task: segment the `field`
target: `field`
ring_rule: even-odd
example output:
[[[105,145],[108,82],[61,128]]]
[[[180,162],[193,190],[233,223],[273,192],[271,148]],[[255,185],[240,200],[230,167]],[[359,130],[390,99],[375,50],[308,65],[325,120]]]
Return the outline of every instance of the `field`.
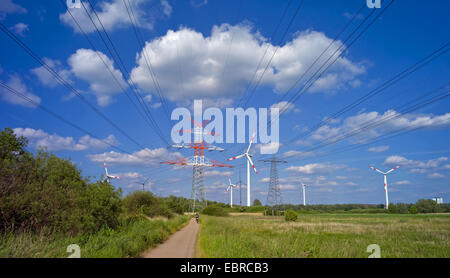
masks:
[[[41,258],[45,257],[56,258],[65,258],[71,254],[66,252],[66,248],[71,244],[76,244],[80,246],[82,258],[113,258],[134,257],[138,256],[144,251],[161,243],[173,233],[187,224],[190,217],[186,216],[177,216],[169,220],[157,219],[142,219],[133,221],[123,225],[117,230],[107,229],[103,229],[96,233],[92,234],[86,234],[75,236],[67,236],[59,234],[47,234],[31,232],[23,232],[19,234],[8,234],[1,237],[0,242],[0,257],[10,257]]]
[[[234,215],[227,217],[201,216],[201,226],[197,248],[197,255],[201,257],[238,258],[266,257],[285,258],[366,258],[371,254],[366,251],[369,244],[379,244],[382,258],[427,257],[450,257],[450,214],[427,214],[411,215],[389,214],[333,214],[300,214],[296,222],[285,222],[283,217],[265,217],[260,214],[248,215]]]

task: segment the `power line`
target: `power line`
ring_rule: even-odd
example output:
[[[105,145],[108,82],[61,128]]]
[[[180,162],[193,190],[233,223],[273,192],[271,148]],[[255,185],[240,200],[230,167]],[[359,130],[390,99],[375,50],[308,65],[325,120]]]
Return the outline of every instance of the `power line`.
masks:
[[[301,0],[296,10],[284,32],[274,52],[270,58],[266,66],[260,76],[257,82],[253,88],[250,92],[250,94],[246,101],[244,105],[245,108],[252,97],[257,88],[260,84],[263,77],[265,73],[271,64],[274,57],[281,46],[281,44],[288,32],[300,10],[303,4],[304,0]]]
[[[366,7],[366,3],[364,3],[353,15],[349,21],[347,23],[338,33],[333,39],[330,43],[313,62],[309,66],[302,74],[294,83],[283,95],[281,99],[277,102],[280,102],[284,100],[284,99],[289,93],[292,90],[301,82],[306,75],[330,48],[333,44],[334,45],[337,40],[347,29],[360,13],[362,9]],[[284,110],[285,110],[287,105],[286,105],[282,107],[282,114]]]
[[[60,83],[71,91],[87,105],[96,113],[106,121],[127,138],[139,147],[143,149],[144,147],[135,140],[113,122],[105,115],[93,105],[88,101],[69,83],[65,80],[57,73],[25,44],[20,39],[7,29],[7,28],[1,21],[0,26],[1,30],[34,59],[40,64],[60,82]]]
[[[342,51],[317,77],[314,81],[309,83],[307,87],[305,86],[299,90],[297,92],[289,101],[290,102],[295,103],[313,84],[332,66],[343,53]],[[362,31],[352,40],[346,48],[348,50],[368,29],[393,3],[396,0],[391,0],[391,2],[387,5],[375,16],[370,23],[366,25]],[[374,13],[375,9],[363,20],[363,21],[350,35],[343,43],[327,60],[323,65],[324,66],[328,61],[335,54],[342,49],[348,39],[363,25],[364,21],[368,19]],[[320,70],[322,67],[318,69]],[[306,84],[310,81],[307,82]]]
[[[138,101],[141,105],[145,113],[151,122],[153,126],[153,128],[156,133],[161,139],[164,142],[168,145],[169,143],[164,137],[162,132],[140,93],[137,87],[134,83],[129,72],[128,71],[123,61],[107,31],[100,19],[91,2],[88,0],[92,10],[98,21],[115,54],[112,53],[101,33],[94,21],[91,15],[82,1],[81,0],[81,5],[82,5],[88,17],[92,23],[101,39],[111,56],[113,60],[117,62],[115,55],[120,63],[117,63],[121,71],[125,72],[124,76],[129,78],[128,83],[131,89]]]
[[[397,111],[401,108],[405,107],[401,112],[390,116],[382,118],[376,121],[367,121],[361,125],[356,128],[345,133],[339,137],[335,137],[329,136],[324,140],[315,145],[310,148],[303,151],[305,153],[322,148],[327,146],[349,138],[362,132],[398,118],[406,114],[417,110],[434,103],[442,100],[450,96],[450,92],[448,89],[444,92],[418,103],[412,105],[408,107],[405,106],[411,103],[416,102],[428,96],[433,94],[443,88],[448,87],[448,83],[442,86],[427,93],[411,101],[396,108]],[[408,132],[417,129],[424,128],[419,126],[419,127],[411,129],[410,127],[400,128],[392,133],[399,133],[404,131]],[[359,145],[358,143],[353,145]]]
[[[142,49],[142,54],[150,75],[155,86],[156,90],[161,102],[167,118],[170,123],[169,113],[167,109],[167,104],[163,95],[162,91],[155,73],[150,59],[146,56],[145,46],[142,34],[138,28],[136,27],[137,23],[136,17],[135,17],[132,6],[128,0],[128,7],[125,0],[122,0],[125,6],[133,28],[138,44]]]
[[[137,106],[121,83],[117,78],[115,74],[113,73],[111,69],[107,64],[104,59],[95,46],[84,31],[79,23],[67,7],[65,1],[61,0],[61,4],[65,7],[67,11],[83,35],[90,45],[95,51],[96,54],[102,62],[109,72],[115,81],[116,83],[125,94],[131,103],[132,103],[136,110],[143,118],[152,129],[152,124],[150,123],[148,118],[146,118],[142,112]],[[134,89],[130,87],[132,91]]]
[[[252,77],[248,83],[247,82],[247,86],[243,91],[241,97],[238,103],[238,107],[240,107],[246,96],[246,92],[249,90],[253,83],[260,67],[271,45],[267,44],[267,46],[262,56],[259,61],[254,73],[253,73]],[[279,29],[288,11],[290,6],[291,6],[292,0],[289,0],[288,4],[287,5],[283,11],[282,15],[279,20],[273,32],[270,37],[271,41],[275,36]],[[301,0],[301,1],[295,15],[297,15],[298,11],[301,6],[303,2],[303,0]],[[238,147],[234,145],[233,150],[237,148]],[[293,20],[294,16],[291,20],[291,23]],[[287,29],[289,29],[290,25],[289,25]],[[279,45],[280,43],[281,45],[281,39],[280,41]],[[285,34],[287,31],[286,29]],[[267,65],[266,68],[267,70]]]
[[[337,53],[345,46],[345,44],[365,23],[374,13],[376,9],[373,9],[372,12],[367,15],[361,22],[347,37],[342,43],[328,58],[310,77],[291,97],[282,108],[277,120],[283,115],[287,112],[290,103],[294,103],[314,84],[337,60],[344,52],[340,52],[332,62],[321,72],[322,69],[335,55]],[[367,28],[360,32],[359,36],[356,37],[352,42],[346,49],[348,49],[360,36],[364,32],[368,29]],[[303,78],[303,74],[294,84],[294,88],[296,83],[300,82],[300,78]],[[271,119],[269,126],[270,126],[274,119]],[[383,11],[389,7],[389,5],[383,9]],[[379,17],[377,17],[370,23],[372,23]],[[284,94],[286,95],[290,92],[288,91]],[[317,75],[317,77],[313,82],[313,80]],[[390,4],[392,4],[392,0]]]
[[[34,106],[37,107],[42,110],[68,125],[82,132],[83,133],[88,135],[106,144],[115,149],[128,154],[132,156],[132,154],[108,142],[103,139],[101,139],[85,129],[74,123],[66,119],[62,116],[56,113],[37,102],[33,100],[25,95],[14,89],[9,86],[1,81],[0,82],[0,86],[4,88],[10,92],[10,93],[23,99]]]
[[[363,96],[352,102],[330,116],[326,118],[317,124],[305,134],[303,135],[296,136],[285,145],[288,145],[295,141],[312,133],[316,130],[323,126],[331,120],[336,118],[355,107],[374,96],[378,94],[415,72],[444,54],[450,50],[450,48],[446,48],[449,44],[448,42],[442,46],[434,51],[397,74]]]
[[[252,86],[253,81],[256,76],[259,69],[265,57],[270,46],[269,43],[266,48],[264,53],[260,59],[254,73],[253,73],[252,77],[248,83],[246,88],[242,93],[241,100],[240,98],[238,106],[240,106],[240,103],[244,100],[245,94],[250,88],[251,84]],[[292,0],[289,0],[289,1],[280,18],[273,32],[270,37],[270,40],[272,40],[277,32],[292,2]]]

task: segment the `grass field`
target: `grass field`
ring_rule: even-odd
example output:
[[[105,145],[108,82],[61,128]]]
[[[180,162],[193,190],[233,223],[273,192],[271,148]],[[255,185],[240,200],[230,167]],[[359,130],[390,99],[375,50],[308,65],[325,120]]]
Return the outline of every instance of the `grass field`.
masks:
[[[191,217],[187,216],[177,216],[169,220],[155,219],[140,219],[124,225],[115,230],[109,229],[104,229],[94,234],[87,234],[70,237],[58,234],[46,235],[48,234],[26,232],[19,234],[12,234],[2,235],[0,242],[0,257],[24,257],[41,258],[45,257],[58,258],[64,258],[70,255],[65,249],[71,244],[76,244],[80,246],[82,258],[111,258],[134,257],[138,256],[144,251],[162,242],[166,239],[173,233],[184,226]]]
[[[368,245],[377,244],[381,247],[381,258],[426,257],[450,257],[450,214],[395,215],[391,214],[300,214],[296,222],[285,222],[283,217],[265,217],[261,215],[250,215],[234,215],[227,217],[202,216],[197,251],[199,257],[240,258],[262,257],[325,258],[366,258],[371,254],[366,251]]]

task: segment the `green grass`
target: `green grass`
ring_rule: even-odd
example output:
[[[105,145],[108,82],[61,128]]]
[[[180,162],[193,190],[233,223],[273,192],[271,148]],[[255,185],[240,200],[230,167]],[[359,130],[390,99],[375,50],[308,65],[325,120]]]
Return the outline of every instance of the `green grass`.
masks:
[[[185,216],[177,216],[168,220],[151,220],[143,218],[137,219],[129,223],[125,223],[116,230],[108,229],[104,229],[94,234],[87,234],[69,237],[59,234],[52,234],[49,236],[44,233],[36,233],[26,232],[19,234],[7,234],[0,239],[0,257],[60,257],[64,258],[70,255],[66,250],[67,246],[71,244],[76,244],[81,247],[81,258],[110,258],[135,257],[147,249],[161,243],[173,233],[184,226],[191,217]]]
[[[283,217],[245,216],[218,217],[202,216],[198,245],[199,254],[203,257],[236,258],[267,257],[302,257],[315,258],[319,257],[344,258],[366,258],[371,254],[366,252],[367,246],[371,244],[378,244],[381,249],[381,257],[388,258],[413,257],[450,257],[450,215],[440,214],[413,215],[373,214],[299,214],[297,222],[285,222]]]

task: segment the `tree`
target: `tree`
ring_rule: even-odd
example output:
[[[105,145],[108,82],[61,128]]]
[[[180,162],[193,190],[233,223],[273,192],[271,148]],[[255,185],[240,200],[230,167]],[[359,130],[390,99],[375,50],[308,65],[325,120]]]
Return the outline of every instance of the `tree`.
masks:
[[[397,206],[395,204],[391,203],[390,203],[388,207],[388,213],[392,213],[394,214],[398,212]]]
[[[407,214],[408,212],[408,208],[407,204],[403,203],[399,203],[395,206],[397,206],[397,213],[403,214]]]
[[[412,214],[417,214],[418,213],[417,209],[415,205],[411,205],[409,209],[409,213]]]
[[[16,157],[25,153],[24,149],[29,141],[24,137],[22,136],[17,137],[14,133],[14,131],[10,128],[6,128],[2,131],[0,131],[0,157],[2,160],[6,158],[10,158],[14,156]]]
[[[285,221],[296,221],[298,216],[296,212],[292,210],[287,210],[285,216]]]
[[[253,206],[262,206],[262,204],[260,200],[256,199],[255,199],[253,203]]]
[[[7,128],[0,133],[0,231],[31,230],[35,231],[44,229],[68,233],[89,232],[95,232],[105,226],[113,228],[118,224],[118,217],[121,210],[120,191],[116,191],[110,184],[101,182],[90,184],[87,179],[82,178],[80,170],[68,159],[62,159],[50,153],[40,150],[34,155],[26,151],[27,139],[23,137],[17,137],[11,129]]]
[[[433,200],[425,199],[421,199],[416,202],[416,206],[419,213],[432,213],[439,212],[439,205]]]

